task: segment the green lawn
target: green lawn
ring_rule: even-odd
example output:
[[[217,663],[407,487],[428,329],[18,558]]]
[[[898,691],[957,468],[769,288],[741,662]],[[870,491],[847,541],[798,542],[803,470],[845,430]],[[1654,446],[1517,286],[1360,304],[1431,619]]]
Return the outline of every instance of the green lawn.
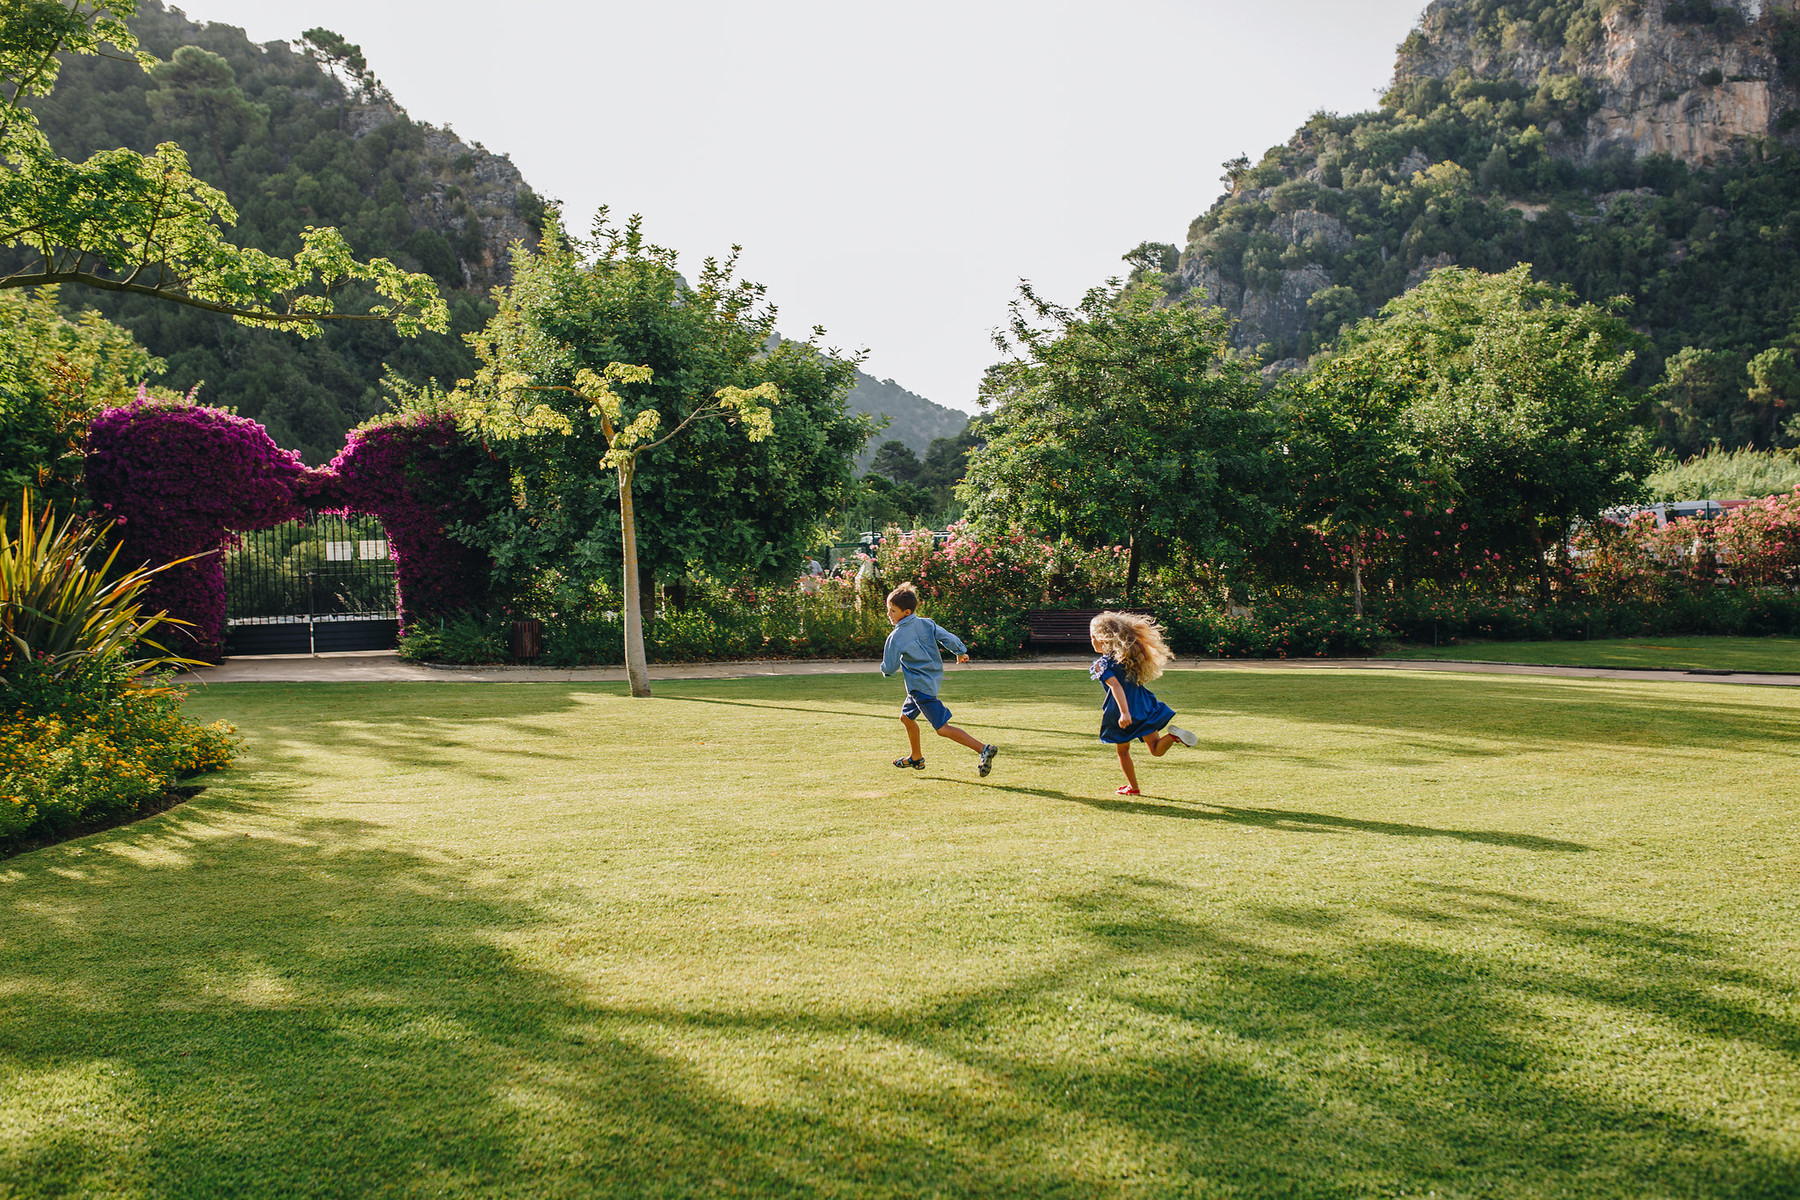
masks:
[[[1800,638],[1774,637],[1672,637],[1645,639],[1599,639],[1588,641],[1520,642],[1475,642],[1436,647],[1406,647],[1394,653],[1395,658],[1500,662],[1551,665],[1699,670],[1731,670],[1800,673]]]
[[[463,683],[213,687],[190,702],[197,715],[238,720],[249,742],[242,764],[189,804],[141,824],[0,862],[0,1196],[328,1196],[1783,1197],[1800,1190],[1799,693],[1725,685],[1292,670],[1174,673],[1157,688],[1201,734],[1200,747],[1139,764],[1146,796],[1118,799],[1113,755],[1094,741],[1098,689],[1078,670],[950,674],[945,696],[961,722],[1005,747],[991,778],[975,778],[972,755],[933,742],[926,773],[899,772],[896,685],[866,676],[667,683],[647,702],[609,686]]]

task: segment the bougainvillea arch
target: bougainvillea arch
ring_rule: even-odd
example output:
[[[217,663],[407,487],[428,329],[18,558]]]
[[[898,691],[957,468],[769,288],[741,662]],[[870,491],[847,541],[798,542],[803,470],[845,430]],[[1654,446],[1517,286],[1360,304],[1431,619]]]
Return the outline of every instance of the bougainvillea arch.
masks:
[[[118,522],[122,562],[158,565],[193,555],[205,556],[158,574],[146,595],[146,605],[193,623],[187,655],[216,662],[220,656],[226,607],[223,552],[229,532],[266,528],[298,517],[309,471],[295,453],[278,448],[261,424],[223,411],[186,402],[152,399],[142,388],[133,403],[103,411],[89,427],[84,470],[87,491],[99,511]]]
[[[486,601],[492,565],[486,553],[453,540],[445,530],[454,523],[479,521],[480,513],[471,510],[466,483],[487,465],[482,448],[460,432],[449,414],[412,413],[351,431],[344,448],[328,468],[331,479],[322,495],[327,503],[377,517],[384,525],[395,566],[402,626],[480,609]]]

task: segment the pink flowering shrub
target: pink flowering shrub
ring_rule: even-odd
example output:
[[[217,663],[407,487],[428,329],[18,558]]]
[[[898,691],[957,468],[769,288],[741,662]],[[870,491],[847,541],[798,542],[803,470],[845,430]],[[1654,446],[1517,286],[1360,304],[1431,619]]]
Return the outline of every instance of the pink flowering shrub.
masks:
[[[1666,601],[1674,592],[1723,587],[1790,589],[1800,583],[1800,487],[1791,494],[1768,497],[1706,518],[1681,518],[1659,526],[1651,514],[1638,514],[1626,527],[1603,523],[1582,530],[1573,541],[1586,589],[1600,600]]]
[[[157,575],[144,596],[147,611],[165,610],[194,627],[169,634],[169,649],[214,662],[220,657],[226,605],[223,550],[229,532],[266,528],[300,516],[297,494],[309,472],[296,454],[277,447],[261,424],[219,410],[182,401],[155,401],[141,387],[136,401],[103,411],[88,428],[84,469],[87,490],[98,510],[116,520],[121,541],[121,563],[159,565],[193,555],[203,556]]]
[[[452,539],[447,529],[458,522],[479,520],[464,484],[484,467],[481,447],[458,432],[453,416],[445,414],[407,414],[387,422],[354,430],[328,469],[329,479],[317,488],[318,504],[377,516],[385,528],[395,569],[402,626],[479,610],[487,601],[491,564],[488,554]]]
[[[1735,583],[1747,587],[1792,587],[1800,582],[1800,486],[1788,495],[1773,496],[1727,511],[1712,520],[1712,541],[1719,563],[1717,567]]]
[[[891,528],[877,555],[880,574],[886,587],[911,580],[919,590],[922,611],[989,657],[1006,657],[1019,652],[1026,634],[1024,613],[1045,605],[1049,545],[1042,540],[1016,534],[982,538],[965,522],[950,526],[947,538],[940,543],[929,529],[906,533]]]

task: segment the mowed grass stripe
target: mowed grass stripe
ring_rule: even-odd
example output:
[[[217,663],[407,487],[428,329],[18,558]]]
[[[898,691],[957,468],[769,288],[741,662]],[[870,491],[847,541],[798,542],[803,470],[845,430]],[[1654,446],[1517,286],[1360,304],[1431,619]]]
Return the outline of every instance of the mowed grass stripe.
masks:
[[[977,779],[972,754],[930,739],[924,774],[887,766],[903,749],[894,683],[859,675],[660,683],[652,700],[571,684],[227,685],[194,695],[194,715],[238,721],[246,757],[198,799],[153,820],[0,863],[0,1195],[1071,1196],[1438,1194],[1448,1196],[1791,1196],[1800,1173],[1800,840],[1793,834],[1800,697],[1785,690],[1431,674],[1176,671],[1156,685],[1202,742],[1139,765],[1145,796],[1117,798],[1114,755],[1096,742],[1098,690],[1081,671],[950,673],[944,695],[962,725],[1004,747],[992,777]]]
[[[1396,658],[1498,662],[1538,665],[1674,670],[1744,671],[1772,673],[1800,673],[1800,637],[1728,637],[1696,636],[1690,637],[1596,639],[1585,641],[1516,642],[1468,642],[1436,647],[1405,647],[1393,653]]]

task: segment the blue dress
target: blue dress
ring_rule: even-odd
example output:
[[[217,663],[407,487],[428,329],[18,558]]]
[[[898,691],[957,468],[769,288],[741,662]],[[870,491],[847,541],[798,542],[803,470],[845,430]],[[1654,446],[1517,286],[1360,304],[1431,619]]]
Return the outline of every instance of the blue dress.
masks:
[[[1102,683],[1104,696],[1100,737],[1103,743],[1114,744],[1127,743],[1161,731],[1175,716],[1174,711],[1147,689],[1139,684],[1108,655],[1097,659],[1090,668],[1090,677]],[[1130,728],[1121,728],[1118,723],[1119,711],[1112,689],[1104,685],[1108,679],[1117,679],[1126,698],[1132,722]]]

